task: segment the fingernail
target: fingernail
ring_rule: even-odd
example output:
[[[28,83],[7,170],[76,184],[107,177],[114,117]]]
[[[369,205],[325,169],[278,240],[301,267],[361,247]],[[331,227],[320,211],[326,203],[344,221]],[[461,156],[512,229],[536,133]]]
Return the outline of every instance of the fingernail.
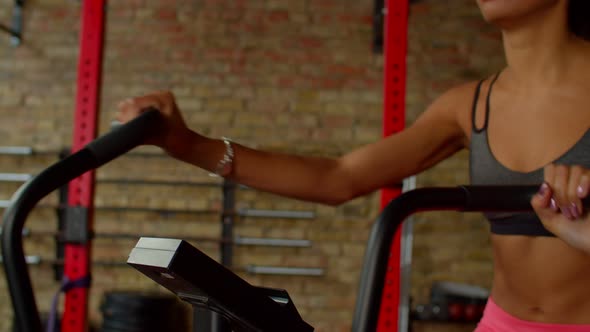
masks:
[[[581,185],[580,184],[577,188],[577,195],[579,198],[583,198],[587,196],[586,189]]]
[[[572,216],[574,219],[578,219],[580,216],[579,211],[576,203],[571,203],[570,211]]]
[[[550,206],[551,210],[555,211],[553,212],[558,212],[559,209],[558,209],[556,201],[552,198],[551,198],[550,202]]]
[[[562,213],[566,218],[571,219],[573,218],[572,213],[570,207],[560,207],[560,209]]]
[[[540,187],[538,193],[538,195],[543,196],[548,192],[549,187],[547,183],[545,181]]]

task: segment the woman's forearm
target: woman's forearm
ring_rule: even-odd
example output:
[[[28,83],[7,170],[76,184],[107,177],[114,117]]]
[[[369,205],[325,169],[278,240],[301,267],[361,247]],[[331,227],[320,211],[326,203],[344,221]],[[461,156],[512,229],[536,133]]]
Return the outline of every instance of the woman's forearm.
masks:
[[[347,184],[346,177],[343,171],[338,168],[339,164],[337,159],[292,155],[256,150],[232,142],[234,156],[230,174],[227,177],[239,183],[261,190],[288,197],[325,204],[336,205],[346,201],[354,196],[353,190]],[[178,140],[169,152],[173,157],[212,172],[216,172],[219,161],[223,158],[226,148],[222,140],[212,139],[205,137],[193,132],[189,132]]]

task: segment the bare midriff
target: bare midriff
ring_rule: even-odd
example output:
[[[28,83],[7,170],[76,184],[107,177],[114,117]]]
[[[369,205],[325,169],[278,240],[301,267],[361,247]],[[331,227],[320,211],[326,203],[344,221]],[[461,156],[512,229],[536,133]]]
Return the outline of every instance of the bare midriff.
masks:
[[[492,245],[494,253],[494,277],[491,295],[497,305],[515,317],[525,320],[545,323],[566,324],[590,324],[590,255],[584,253],[569,246],[559,239],[550,237],[537,237],[506,235],[492,235]]]

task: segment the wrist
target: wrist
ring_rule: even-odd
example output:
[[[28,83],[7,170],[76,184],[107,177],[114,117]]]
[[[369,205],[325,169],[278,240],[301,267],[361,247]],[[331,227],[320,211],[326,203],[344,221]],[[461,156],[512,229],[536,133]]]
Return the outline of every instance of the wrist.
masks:
[[[232,175],[234,164],[234,144],[228,139],[224,137],[220,139],[212,139],[199,134],[189,129],[181,133],[175,134],[173,140],[168,143],[165,151],[174,158],[194,165],[201,168],[209,171],[211,175],[225,177]]]
[[[224,143],[224,151],[222,156],[217,163],[211,174],[212,176],[216,176],[225,177],[230,176],[233,171],[234,157],[235,155],[232,143],[227,137],[223,137],[219,140]]]
[[[190,159],[190,157],[193,153],[192,152],[198,144],[207,138],[189,129],[188,129],[173,136],[166,146],[165,150],[168,154],[174,158],[182,160]]]

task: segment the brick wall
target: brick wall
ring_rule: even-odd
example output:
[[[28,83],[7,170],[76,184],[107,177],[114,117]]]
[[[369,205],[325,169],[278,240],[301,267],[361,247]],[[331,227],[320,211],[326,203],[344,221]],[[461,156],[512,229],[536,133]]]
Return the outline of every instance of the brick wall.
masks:
[[[108,9],[100,124],[101,133],[108,129],[117,100],[159,89],[173,89],[191,127],[211,136],[228,136],[247,145],[272,150],[335,156],[381,137],[382,56],[372,53],[372,0],[261,0],[251,1],[207,0],[197,1],[129,0],[109,2]],[[378,212],[377,195],[370,195],[335,208],[322,206],[242,189],[237,194],[237,207],[312,211],[316,216],[311,220],[237,218],[235,233],[242,236],[306,239],[313,241],[312,248],[235,247],[234,268],[251,283],[288,289],[302,314],[319,331],[349,331],[363,251],[370,227]],[[25,20],[25,43],[14,49],[3,34],[0,41],[0,145],[26,145],[49,154],[23,157],[0,156],[0,172],[37,172],[56,160],[56,152],[70,144],[73,121],[80,4],[72,1],[38,0],[27,5]],[[503,62],[498,34],[482,21],[473,0],[438,1],[428,0],[412,5],[408,65],[408,122],[413,121],[434,98],[454,84],[486,76],[500,67]],[[184,185],[155,186],[99,183],[97,188],[95,228],[98,233],[152,234],[160,236],[219,237],[220,188]],[[488,286],[492,277],[486,226],[479,216],[431,213],[416,217],[412,293],[416,303],[425,301],[432,280],[454,280]],[[97,238],[94,242],[94,279],[91,301],[91,318],[100,321],[98,307],[103,291],[117,288],[158,289],[151,281],[126,267],[104,265],[99,262],[124,262],[136,239]],[[212,183],[207,174],[167,158],[127,156],[98,171],[98,179],[128,178]],[[28,225],[39,234],[25,241],[27,254],[40,254],[49,261],[53,256],[53,239],[42,233],[54,230],[56,218],[51,208],[37,208]],[[418,186],[466,184],[466,153],[461,153],[418,177]],[[323,268],[326,275],[319,277],[250,275],[242,270],[248,264]],[[59,287],[52,279],[51,264],[30,267],[40,308],[47,311],[50,295]],[[8,332],[12,313],[9,306],[0,307],[0,330]],[[194,240],[195,245],[214,257],[218,257],[218,243]],[[122,211],[111,207],[145,207],[178,211],[173,213]],[[0,0],[0,22],[9,23],[12,1]],[[0,199],[5,199],[17,188],[16,184],[0,183]],[[4,282],[0,283],[0,301],[8,301]],[[421,326],[423,330],[437,330],[437,326]],[[45,204],[57,201],[54,194]]]

